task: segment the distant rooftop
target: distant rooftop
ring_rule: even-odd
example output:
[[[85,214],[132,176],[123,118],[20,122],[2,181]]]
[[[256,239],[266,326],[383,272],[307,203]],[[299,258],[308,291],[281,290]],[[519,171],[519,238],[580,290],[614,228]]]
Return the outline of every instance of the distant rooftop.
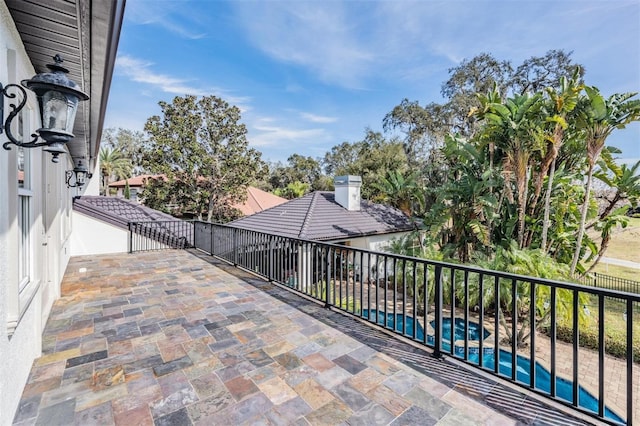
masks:
[[[287,199],[272,194],[251,186],[247,187],[247,200],[241,204],[234,204],[233,207],[241,211],[246,216],[251,215],[276,206],[287,202]]]
[[[146,174],[144,175],[134,176],[130,178],[113,182],[109,184],[109,187],[121,188],[125,188],[127,181],[130,187],[140,187],[144,186],[147,180],[151,178],[152,179],[161,179],[159,178],[165,179],[165,175],[156,175]]]
[[[344,239],[356,237],[407,231],[414,229],[411,220],[400,211],[392,207],[374,203],[363,200],[359,211],[349,211],[336,202],[333,192],[317,191],[258,213],[233,221],[229,225],[245,229],[273,233],[288,237],[327,241]]]
[[[73,209],[78,212],[121,228],[128,229],[128,222],[165,221],[181,221],[172,216],[131,201],[122,198],[101,196],[84,196],[80,197],[76,197],[73,202]]]

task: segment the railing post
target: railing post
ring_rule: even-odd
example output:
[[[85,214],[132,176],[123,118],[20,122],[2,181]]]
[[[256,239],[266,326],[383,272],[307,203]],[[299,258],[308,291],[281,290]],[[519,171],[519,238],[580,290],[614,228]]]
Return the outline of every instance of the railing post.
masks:
[[[442,281],[442,266],[436,264],[435,268],[434,285],[435,318],[435,323],[434,330],[435,328],[434,343],[434,351],[433,356],[436,358],[442,358],[442,317],[443,319],[442,310],[443,304]]]
[[[233,250],[234,266],[236,266],[237,268],[238,262],[238,235],[239,229],[235,229],[231,232],[233,232],[233,245],[234,249]]]
[[[129,252],[130,254],[133,253],[133,232],[132,228],[133,222],[128,222],[129,234]]]

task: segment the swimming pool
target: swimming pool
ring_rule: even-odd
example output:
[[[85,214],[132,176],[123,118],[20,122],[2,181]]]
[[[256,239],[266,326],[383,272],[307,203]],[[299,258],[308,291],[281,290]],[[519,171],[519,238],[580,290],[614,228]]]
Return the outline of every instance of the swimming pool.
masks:
[[[385,315],[384,311],[368,310],[364,309],[362,313],[363,317],[402,333],[404,328],[407,336],[413,336],[414,323],[416,324],[415,339],[425,342],[423,326],[412,317],[401,314],[395,314],[389,313]],[[517,354],[516,369],[516,377],[517,381],[527,385],[531,384],[530,370],[531,360],[523,356]],[[549,393],[551,388],[551,374],[542,366],[536,362],[535,367],[535,388],[545,392]],[[556,396],[569,402],[573,400],[573,382],[556,376]],[[579,407],[598,413],[598,399],[580,386],[578,390]],[[512,377],[512,353],[500,348],[498,361],[500,374],[508,377]],[[442,349],[451,353],[451,318],[443,318],[442,331]],[[491,333],[477,323],[469,321],[468,339],[478,341],[482,333],[485,340]],[[495,363],[495,352],[493,347],[487,348],[483,349],[483,367],[494,369]],[[465,332],[465,320],[456,317],[454,329],[454,342],[458,340],[464,340]],[[468,361],[475,364],[479,364],[479,352],[477,348],[469,348]],[[625,421],[605,406],[605,417],[621,423]],[[464,347],[454,345],[454,353],[459,356],[464,356]],[[426,343],[430,346],[434,345],[435,339],[433,335],[427,335]],[[430,321],[432,328],[436,322]],[[405,328],[405,318],[407,319]]]

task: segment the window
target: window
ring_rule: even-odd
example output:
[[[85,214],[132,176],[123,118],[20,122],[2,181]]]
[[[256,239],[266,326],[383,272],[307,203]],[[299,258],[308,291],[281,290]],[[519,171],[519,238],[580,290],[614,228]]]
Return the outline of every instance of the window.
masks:
[[[18,208],[18,227],[19,231],[18,252],[18,267],[19,289],[21,294],[32,280],[33,238],[32,225],[33,221],[32,202],[33,197],[31,173],[32,171],[30,150],[18,147],[17,157],[18,200],[17,206]],[[16,133],[18,138],[22,140],[28,137],[29,110],[25,108],[18,117]]]

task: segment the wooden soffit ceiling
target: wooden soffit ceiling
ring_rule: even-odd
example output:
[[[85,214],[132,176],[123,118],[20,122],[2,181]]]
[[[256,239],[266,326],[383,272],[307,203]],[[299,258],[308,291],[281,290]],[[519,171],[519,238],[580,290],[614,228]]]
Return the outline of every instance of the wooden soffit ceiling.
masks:
[[[92,170],[98,155],[102,129],[124,10],[125,0],[5,0],[23,42],[24,46],[36,72],[47,72],[46,64],[52,63],[52,58],[57,52],[64,60],[63,65],[70,71],[68,76],[80,86],[90,97],[89,101],[79,103],[74,130],[75,137],[68,144],[69,151],[76,164],[82,158]]]

